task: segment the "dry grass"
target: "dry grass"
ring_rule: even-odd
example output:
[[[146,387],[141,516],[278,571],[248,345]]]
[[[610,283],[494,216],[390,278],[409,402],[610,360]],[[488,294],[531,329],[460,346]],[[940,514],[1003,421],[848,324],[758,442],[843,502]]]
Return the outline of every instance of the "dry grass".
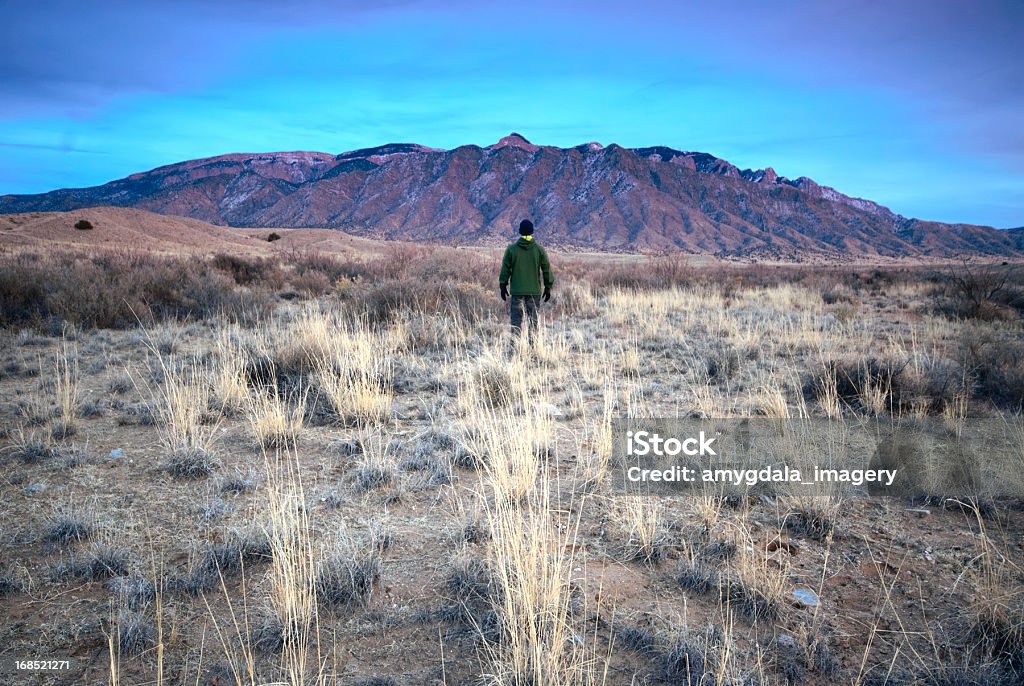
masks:
[[[248,399],[247,412],[255,445],[263,451],[285,450],[296,446],[303,427],[306,408],[306,396],[301,396],[293,402],[281,398],[278,390],[272,387],[265,391],[252,393]]]
[[[376,333],[363,324],[343,325],[337,329],[325,329],[322,320],[314,323],[303,344],[311,346],[314,373],[318,390],[327,401],[338,421],[348,426],[374,426],[386,421],[390,413],[392,394],[391,388],[393,371],[391,356],[398,343],[394,332]]]
[[[770,623],[780,618],[785,606],[785,596],[789,587],[789,572],[787,562],[779,565],[772,562],[764,549],[756,545],[745,527],[741,526],[737,528],[736,557],[733,574],[725,577],[721,583],[724,603],[733,611],[753,622],[761,621]]]
[[[295,452],[267,461],[267,522],[265,532],[270,543],[272,560],[269,576],[269,603],[281,631],[282,659],[290,685],[299,686],[306,684],[311,667],[320,670],[320,655],[311,651],[318,650],[317,575],[317,561],[320,555],[316,548],[299,471],[298,457]]]
[[[87,608],[118,602],[104,627],[110,683],[483,683],[521,686],[614,683],[879,683],[879,669],[906,684],[1017,683],[1023,631],[1020,554],[1012,542],[1021,515],[1001,501],[905,508],[901,502],[760,496],[755,490],[680,498],[620,498],[609,493],[613,419],[627,417],[824,417],[851,424],[863,418],[941,417],[957,432],[976,414],[1014,413],[1023,375],[1018,321],[938,317],[929,302],[934,286],[919,276],[765,268],[707,270],[639,259],[627,270],[584,269],[560,282],[534,346],[507,342],[507,319],[489,285],[493,275],[462,253],[416,251],[378,257],[286,253],[287,232],[275,258],[197,260],[208,291],[171,260],[135,262],[149,277],[127,275],[126,257],[76,269],[75,276],[115,275],[91,305],[43,283],[41,308],[11,294],[17,322],[52,334],[10,334],[0,385],[13,417],[3,451],[14,524],[5,539],[0,601],[52,610],[54,598],[79,597],[65,611],[85,628]],[[126,600],[115,590],[131,587],[142,534],[177,568],[150,574],[158,607]],[[138,313],[150,334],[91,332],[91,325],[127,326],[111,298],[141,282],[169,290]],[[66,478],[56,428],[68,418],[98,455]],[[215,481],[146,485],[153,436],[173,475],[200,478],[226,467]],[[44,497],[91,495],[89,517],[70,511],[47,517]],[[80,400],[98,389],[108,404],[107,416],[82,416]],[[175,322],[204,293],[232,314],[224,321],[204,304],[187,322]],[[37,634],[54,650],[88,639],[50,628]],[[83,326],[55,341],[56,306]],[[814,610],[793,604],[797,585],[815,589],[822,601]],[[133,389],[147,400],[156,423],[133,421]],[[143,502],[154,522],[141,531],[129,513]],[[353,537],[384,517],[387,534]],[[278,293],[273,310],[242,311]],[[39,378],[21,372],[51,358]],[[128,459],[105,455],[123,444]],[[125,523],[111,539],[109,521]],[[879,579],[863,570],[874,559]],[[669,280],[652,281],[655,265]]]
[[[160,442],[169,455],[167,468],[173,475],[186,478],[201,478],[207,476],[220,465],[214,452],[217,424],[208,422],[207,407],[209,399],[209,370],[200,363],[179,363],[176,359],[159,356],[157,360],[163,380],[154,388],[150,387],[151,398],[150,408],[157,420],[156,427]]]
[[[63,339],[55,361],[54,378],[54,389],[57,408],[57,422],[52,431],[55,438],[66,438],[76,434],[80,405],[78,357],[77,351],[73,345],[69,345],[69,340]]]
[[[367,437],[361,441],[362,448],[352,475],[353,488],[358,493],[366,493],[373,490],[390,487],[396,484],[397,478],[394,460],[384,443],[380,433]]]
[[[619,504],[619,514],[628,532],[625,553],[626,559],[639,561],[654,567],[664,556],[662,536],[662,505],[656,498],[649,496],[626,496]]]
[[[491,595],[499,626],[499,637],[485,645],[486,666],[483,677],[487,683],[521,686],[528,684],[564,685],[594,683],[597,679],[583,640],[578,638],[577,603],[571,582],[575,560],[574,548],[579,525],[578,519],[561,520],[544,484],[532,486],[516,500],[509,496],[508,484],[496,485],[493,480],[502,476],[492,473],[489,484],[497,496],[487,507],[486,514],[490,536],[490,574],[497,589]],[[498,458],[499,463],[509,464],[515,457]]]
[[[226,327],[219,330],[216,341],[216,359],[211,376],[211,404],[225,416],[231,417],[243,411],[249,404],[249,388],[246,378],[246,357],[240,340],[243,334],[237,327]]]

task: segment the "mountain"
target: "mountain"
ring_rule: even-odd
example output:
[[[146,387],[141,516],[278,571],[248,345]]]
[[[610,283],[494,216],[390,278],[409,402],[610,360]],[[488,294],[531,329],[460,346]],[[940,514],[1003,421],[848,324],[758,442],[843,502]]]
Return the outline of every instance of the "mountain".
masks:
[[[63,211],[102,205],[136,208],[239,227],[335,227],[365,237],[456,243],[497,243],[507,240],[523,217],[531,217],[546,244],[610,251],[678,250],[725,255],[788,257],[807,255],[955,256],[966,255],[1016,256],[1024,253],[1024,231],[959,224],[951,225],[905,218],[874,202],[848,196],[805,177],[787,179],[771,169],[745,170],[711,154],[661,147],[629,148],[588,143],[569,148],[535,145],[514,132],[489,147],[466,145],[448,151],[402,142],[342,153],[294,152],[225,155],[168,165],[96,187],[58,190],[39,195],[0,195],[0,213]]]

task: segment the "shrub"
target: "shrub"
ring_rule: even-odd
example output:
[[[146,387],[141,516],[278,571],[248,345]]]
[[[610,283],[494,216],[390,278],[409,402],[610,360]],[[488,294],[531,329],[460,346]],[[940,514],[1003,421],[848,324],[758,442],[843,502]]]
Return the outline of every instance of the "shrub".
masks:
[[[783,524],[785,529],[796,535],[805,535],[816,541],[823,542],[828,540],[833,535],[838,519],[838,506],[832,507],[811,507],[788,514]]]
[[[377,549],[368,549],[351,557],[339,556],[326,560],[320,565],[315,582],[317,596],[323,604],[329,607],[350,609],[356,607],[366,607],[370,599],[374,587],[380,579],[381,569],[381,562]]]
[[[103,587],[117,598],[118,604],[131,610],[141,609],[156,599],[156,586],[148,579],[140,575],[132,575],[128,576],[115,576],[107,580]]]
[[[47,301],[46,271],[37,268],[24,255],[13,259],[5,259],[0,267],[0,324],[5,325],[29,323],[38,323],[48,314]]]
[[[727,651],[727,638],[718,627],[707,626],[702,634],[696,632],[684,634],[663,657],[663,682],[670,684],[731,683],[735,680],[724,678],[728,675],[722,673],[727,661],[722,656],[723,651]],[[743,682],[739,678],[735,682]]]
[[[640,627],[625,626],[620,628],[616,631],[616,635],[619,645],[629,650],[646,654],[653,654],[656,644],[656,636],[650,630]]]
[[[154,646],[156,642],[156,630],[150,621],[143,615],[137,612],[123,609],[119,614],[116,627],[117,643],[119,651],[121,655],[135,656]]]
[[[24,586],[20,580],[11,572],[2,572],[0,575],[0,598],[20,593],[24,590]]]
[[[324,254],[310,251],[308,252],[291,254],[288,260],[295,275],[308,277],[309,274],[320,274],[326,283],[332,285],[343,278],[349,278],[366,275],[365,269],[361,261]]]
[[[974,318],[988,321],[999,320],[1011,320],[1017,318],[1024,307],[1024,295],[1014,282],[1021,275],[1014,272],[1012,267],[991,265],[977,266],[964,261],[960,267],[950,270],[943,280],[941,291],[945,294],[946,304],[944,308],[940,306],[940,310],[957,317]]]
[[[421,281],[417,279],[395,279],[391,278],[371,285],[360,292],[354,292],[351,300],[352,306],[358,313],[365,316],[369,323],[375,326],[386,326],[397,320],[403,313],[412,312],[447,315],[467,323],[476,323],[495,307],[495,298],[480,285],[436,279]]]
[[[91,230],[94,228],[92,223],[85,219],[81,219],[74,224],[74,228],[78,230]]]
[[[262,258],[249,258],[221,253],[214,256],[212,263],[213,267],[230,275],[237,285],[252,285],[257,284],[279,287],[284,283],[278,264],[273,260]]]
[[[126,328],[168,320],[201,319],[223,315],[232,320],[244,322],[260,318],[269,312],[272,300],[267,292],[239,288],[235,278],[206,261],[123,252],[110,252],[87,258],[66,254],[39,255],[22,254],[0,258],[0,325],[29,325],[48,330],[53,323],[70,322],[81,328]],[[274,285],[274,271],[258,263],[260,279]],[[243,279],[247,268],[239,266]]]
[[[92,535],[92,526],[85,520],[75,516],[65,515],[57,518],[47,529],[44,536],[45,540],[53,544],[63,545],[86,540]]]
[[[173,452],[167,464],[166,470],[173,476],[186,479],[198,479],[207,477],[219,467],[219,461],[209,452],[201,448],[183,448]]]
[[[1001,337],[991,332],[965,330],[962,344],[967,368],[975,380],[974,395],[977,399],[990,401],[995,405],[1018,411],[1024,404],[1024,343],[1012,336]]]
[[[827,402],[837,400],[849,407],[858,408],[871,414],[880,414],[886,410],[892,411],[903,407],[908,399],[901,384],[901,377],[907,366],[906,362],[871,357],[861,360],[852,359],[826,361],[822,370],[813,375],[804,386],[804,398]]]
[[[59,561],[51,569],[51,576],[56,580],[81,579],[86,580],[101,580],[128,574],[129,564],[129,556],[127,551],[113,546],[107,543],[101,543],[94,546],[82,556],[70,561]]]
[[[278,233],[274,232],[272,232],[266,238],[267,242],[273,242],[281,239],[281,237]]]

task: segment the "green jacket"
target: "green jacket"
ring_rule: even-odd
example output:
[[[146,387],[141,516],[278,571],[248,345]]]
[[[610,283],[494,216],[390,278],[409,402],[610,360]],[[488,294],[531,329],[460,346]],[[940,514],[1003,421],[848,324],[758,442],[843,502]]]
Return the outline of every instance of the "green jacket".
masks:
[[[515,295],[538,295],[542,294],[541,277],[542,272],[544,287],[549,288],[553,285],[552,273],[546,251],[534,241],[521,237],[518,241],[509,245],[504,254],[499,279],[500,287],[510,285],[510,294]]]

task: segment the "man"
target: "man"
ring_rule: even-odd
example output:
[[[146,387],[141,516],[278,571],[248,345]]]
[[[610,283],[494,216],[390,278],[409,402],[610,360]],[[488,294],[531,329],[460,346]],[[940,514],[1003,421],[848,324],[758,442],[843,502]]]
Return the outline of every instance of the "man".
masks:
[[[499,278],[500,294],[503,301],[507,301],[511,293],[510,313],[512,337],[521,335],[524,312],[529,321],[530,335],[538,325],[538,311],[542,296],[544,302],[549,301],[553,279],[546,251],[533,240],[534,226],[530,220],[522,220],[519,229],[520,239],[509,245],[504,254]],[[543,292],[541,277],[543,277]]]

